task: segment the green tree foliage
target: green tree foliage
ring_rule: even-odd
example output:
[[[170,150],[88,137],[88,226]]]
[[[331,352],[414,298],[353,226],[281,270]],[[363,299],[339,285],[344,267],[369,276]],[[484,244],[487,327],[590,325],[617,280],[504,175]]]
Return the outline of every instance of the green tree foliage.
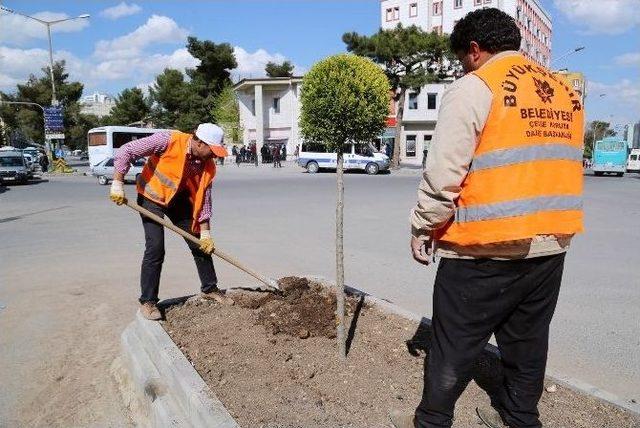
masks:
[[[162,128],[171,128],[177,123],[180,117],[188,112],[189,107],[186,101],[188,100],[189,87],[184,77],[183,73],[177,70],[168,68],[156,77],[154,84],[149,88],[149,94],[152,104],[151,116],[154,126]]]
[[[212,112],[213,120],[224,129],[226,142],[236,144],[240,143],[242,139],[242,130],[240,126],[240,117],[238,100],[232,86],[227,84],[214,101],[214,106]]]
[[[231,83],[230,71],[237,67],[232,45],[225,43],[217,44],[208,40],[201,41],[194,37],[188,37],[187,48],[190,54],[201,62],[194,68],[185,70],[190,79],[188,93],[185,100],[190,109],[175,122],[181,130],[193,130],[199,123],[208,121],[216,98],[225,86]]]
[[[293,76],[294,66],[289,61],[285,61],[280,64],[273,62],[268,62],[265,67],[265,71],[268,77],[289,77]]]
[[[353,32],[344,34],[342,38],[347,47],[348,51],[371,59],[382,66],[390,82],[397,108],[397,125],[392,164],[396,168],[399,164],[401,130],[404,111],[404,106],[407,90],[418,90],[427,83],[436,82],[445,77],[454,63],[453,57],[448,48],[448,36],[440,35],[435,32],[428,33],[415,26],[405,27],[398,25],[395,29],[381,30],[371,36],[364,36]]]
[[[65,130],[65,143],[72,148],[81,148],[86,147],[86,131],[96,123],[95,118],[88,118],[81,114],[78,102],[83,90],[82,82],[68,82],[68,74],[65,70],[65,61],[59,61],[54,64],[53,71],[57,100],[63,108],[63,114]],[[42,111],[36,106],[1,105],[0,114],[4,122],[4,135],[23,135],[31,142],[42,143],[44,139],[43,117]],[[15,93],[11,94],[0,94],[2,99],[6,101],[16,101],[31,102],[46,106],[50,106],[52,93],[49,67],[43,67],[41,76],[30,75],[26,83],[17,85]]]
[[[350,142],[363,142],[370,141],[382,132],[388,112],[390,89],[389,83],[383,71],[369,59],[353,55],[343,54],[326,58],[314,65],[304,78],[302,87],[300,129],[305,140],[324,144],[337,153],[337,193],[336,220],[336,267],[337,309],[337,336],[339,355],[344,358],[346,354],[344,311],[344,279],[343,224],[344,189],[343,180],[343,144]]]
[[[142,121],[148,118],[150,111],[149,106],[145,100],[142,90],[138,88],[130,88],[122,91],[116,98],[115,105],[112,109],[107,122],[112,125],[118,125],[123,126],[135,122]]]
[[[584,135],[584,151],[583,156],[586,158],[591,158],[592,156],[594,146],[594,142],[602,139],[606,137],[615,135],[616,132],[610,128],[610,123],[602,121],[595,120],[589,123],[587,130]]]

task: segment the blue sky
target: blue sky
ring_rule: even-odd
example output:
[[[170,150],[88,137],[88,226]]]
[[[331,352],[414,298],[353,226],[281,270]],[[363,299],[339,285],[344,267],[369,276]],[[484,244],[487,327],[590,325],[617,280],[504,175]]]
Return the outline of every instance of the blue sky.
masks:
[[[53,29],[54,57],[67,59],[70,76],[85,83],[85,93],[100,91],[116,94],[125,87],[148,85],[157,73],[166,67],[182,68],[195,65],[183,46],[188,35],[234,45],[240,67],[235,73],[242,76],[261,76],[266,61],[290,59],[301,73],[322,57],[345,50],[340,36],[348,30],[368,34],[377,31],[380,22],[379,0],[315,0],[141,1],[36,1],[0,0],[5,7],[46,19],[55,19],[89,13],[91,19],[66,22]],[[636,0],[541,0],[553,19],[553,59],[578,46],[586,46],[585,50],[552,64],[554,68],[567,68],[584,72],[588,80],[587,117],[623,123],[640,119],[640,3]],[[0,90],[9,90],[48,61],[46,33],[39,24],[2,12],[0,16]]]

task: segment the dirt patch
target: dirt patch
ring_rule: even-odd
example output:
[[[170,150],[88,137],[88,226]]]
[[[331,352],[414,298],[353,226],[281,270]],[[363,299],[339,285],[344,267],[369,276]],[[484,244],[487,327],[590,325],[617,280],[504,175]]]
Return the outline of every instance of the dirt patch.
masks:
[[[336,338],[335,327],[336,297],[332,291],[318,283],[310,282],[307,278],[293,277],[285,277],[278,281],[282,293],[257,293],[253,291],[236,290],[229,293],[240,306],[254,310],[255,320],[273,334],[281,333],[302,338],[317,337]],[[356,299],[348,297],[346,304],[348,310],[353,310],[356,304]]]
[[[327,291],[314,282],[287,279],[281,286],[285,291],[284,296],[242,291],[230,293],[239,304],[232,306],[224,306],[209,302],[194,301],[167,309],[165,329],[242,427],[389,427],[388,413],[395,409],[412,412],[419,401],[422,389],[424,350],[428,351],[429,331],[424,327],[400,317],[387,315],[376,308],[364,306],[358,298],[349,299],[350,351],[347,360],[343,362],[337,356],[335,341],[327,331],[334,328],[335,300],[327,299]],[[556,393],[544,392],[540,405],[544,427],[640,427],[640,420],[619,409],[559,386]],[[474,379],[458,402],[454,427],[476,427],[478,422],[474,412],[476,406],[489,403],[487,396],[478,385],[488,388],[500,377],[500,370],[494,361],[485,360],[478,362]],[[302,341],[299,333],[300,329],[307,329],[310,336]],[[326,317],[326,323],[316,318],[320,314]],[[312,306],[322,306],[319,312]]]

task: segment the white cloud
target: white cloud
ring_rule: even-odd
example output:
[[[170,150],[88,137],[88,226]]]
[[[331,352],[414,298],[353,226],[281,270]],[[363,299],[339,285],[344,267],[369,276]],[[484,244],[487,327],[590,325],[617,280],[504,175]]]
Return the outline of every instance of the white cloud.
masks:
[[[638,6],[638,0],[554,0],[555,7],[569,18],[574,23],[584,28],[585,31],[590,34],[621,34],[640,24],[640,13],[637,12]]]
[[[4,43],[21,45],[31,39],[47,39],[47,33],[45,25],[31,19],[18,15],[4,12],[0,12],[0,40]],[[80,31],[89,25],[89,19],[83,18],[79,18],[59,23],[51,26],[52,33],[67,33]],[[39,19],[47,21],[51,21],[70,18],[70,16],[64,13],[60,13],[44,11],[33,14],[32,16]]]
[[[233,75],[239,78],[256,77],[265,76],[265,67],[268,62],[282,63],[288,59],[283,55],[278,53],[272,54],[263,49],[259,49],[252,53],[250,53],[241,47],[237,46],[234,48],[234,52],[238,65],[238,67],[232,71]],[[301,74],[305,70],[298,66],[295,66],[294,70],[294,74]]]
[[[590,119],[594,119],[611,120],[615,123],[622,124],[637,121],[640,116],[640,81],[633,81],[629,79],[623,79],[615,83],[609,84],[593,81],[587,81],[587,87],[586,110]]]
[[[113,20],[123,17],[133,15],[141,11],[142,9],[140,6],[134,3],[130,4],[130,5],[123,1],[119,4],[115,6],[106,9],[101,12],[100,11],[100,15]]]
[[[0,45],[0,90],[10,91],[14,90],[17,83],[24,83],[30,74],[34,74],[39,77],[42,73],[41,68],[49,66],[49,59],[48,50],[36,48],[32,49],[22,49],[9,47]],[[67,69],[72,79],[80,81],[85,81],[86,77],[90,75],[91,71],[91,64],[82,60],[74,55],[70,52],[64,50],[54,51],[54,60],[65,60]]]
[[[153,44],[160,43],[183,44],[188,34],[187,30],[180,28],[174,20],[165,16],[152,15],[147,22],[129,34],[110,40],[102,40],[97,43],[94,55],[98,60],[136,58],[141,56],[146,48]]]
[[[615,57],[614,60],[615,64],[622,66],[627,66],[640,67],[640,52],[631,52]]]

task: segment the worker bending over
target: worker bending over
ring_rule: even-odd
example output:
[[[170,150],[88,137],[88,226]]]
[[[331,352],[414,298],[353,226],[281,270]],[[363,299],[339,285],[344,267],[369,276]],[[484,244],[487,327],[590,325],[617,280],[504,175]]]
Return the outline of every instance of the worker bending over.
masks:
[[[176,131],[159,132],[147,137],[127,143],[118,149],[114,161],[115,170],[110,193],[111,200],[120,205],[126,202],[123,184],[124,177],[133,161],[139,158],[149,157],[137,181],[138,205],[161,217],[168,216],[174,225],[200,238],[200,246],[185,239],[193,255],[201,283],[201,297],[224,303],[231,302],[217,287],[217,279],[211,255],[215,249],[209,226],[211,214],[211,186],[216,173],[215,158],[228,156],[222,144],[223,130],[215,124],[204,123],[199,125],[193,135]],[[142,215],[142,220],[145,236],[145,249],[140,275],[141,294],[140,298],[141,312],[146,319],[157,320],[162,317],[157,307],[161,271],[165,253],[163,226]]]

